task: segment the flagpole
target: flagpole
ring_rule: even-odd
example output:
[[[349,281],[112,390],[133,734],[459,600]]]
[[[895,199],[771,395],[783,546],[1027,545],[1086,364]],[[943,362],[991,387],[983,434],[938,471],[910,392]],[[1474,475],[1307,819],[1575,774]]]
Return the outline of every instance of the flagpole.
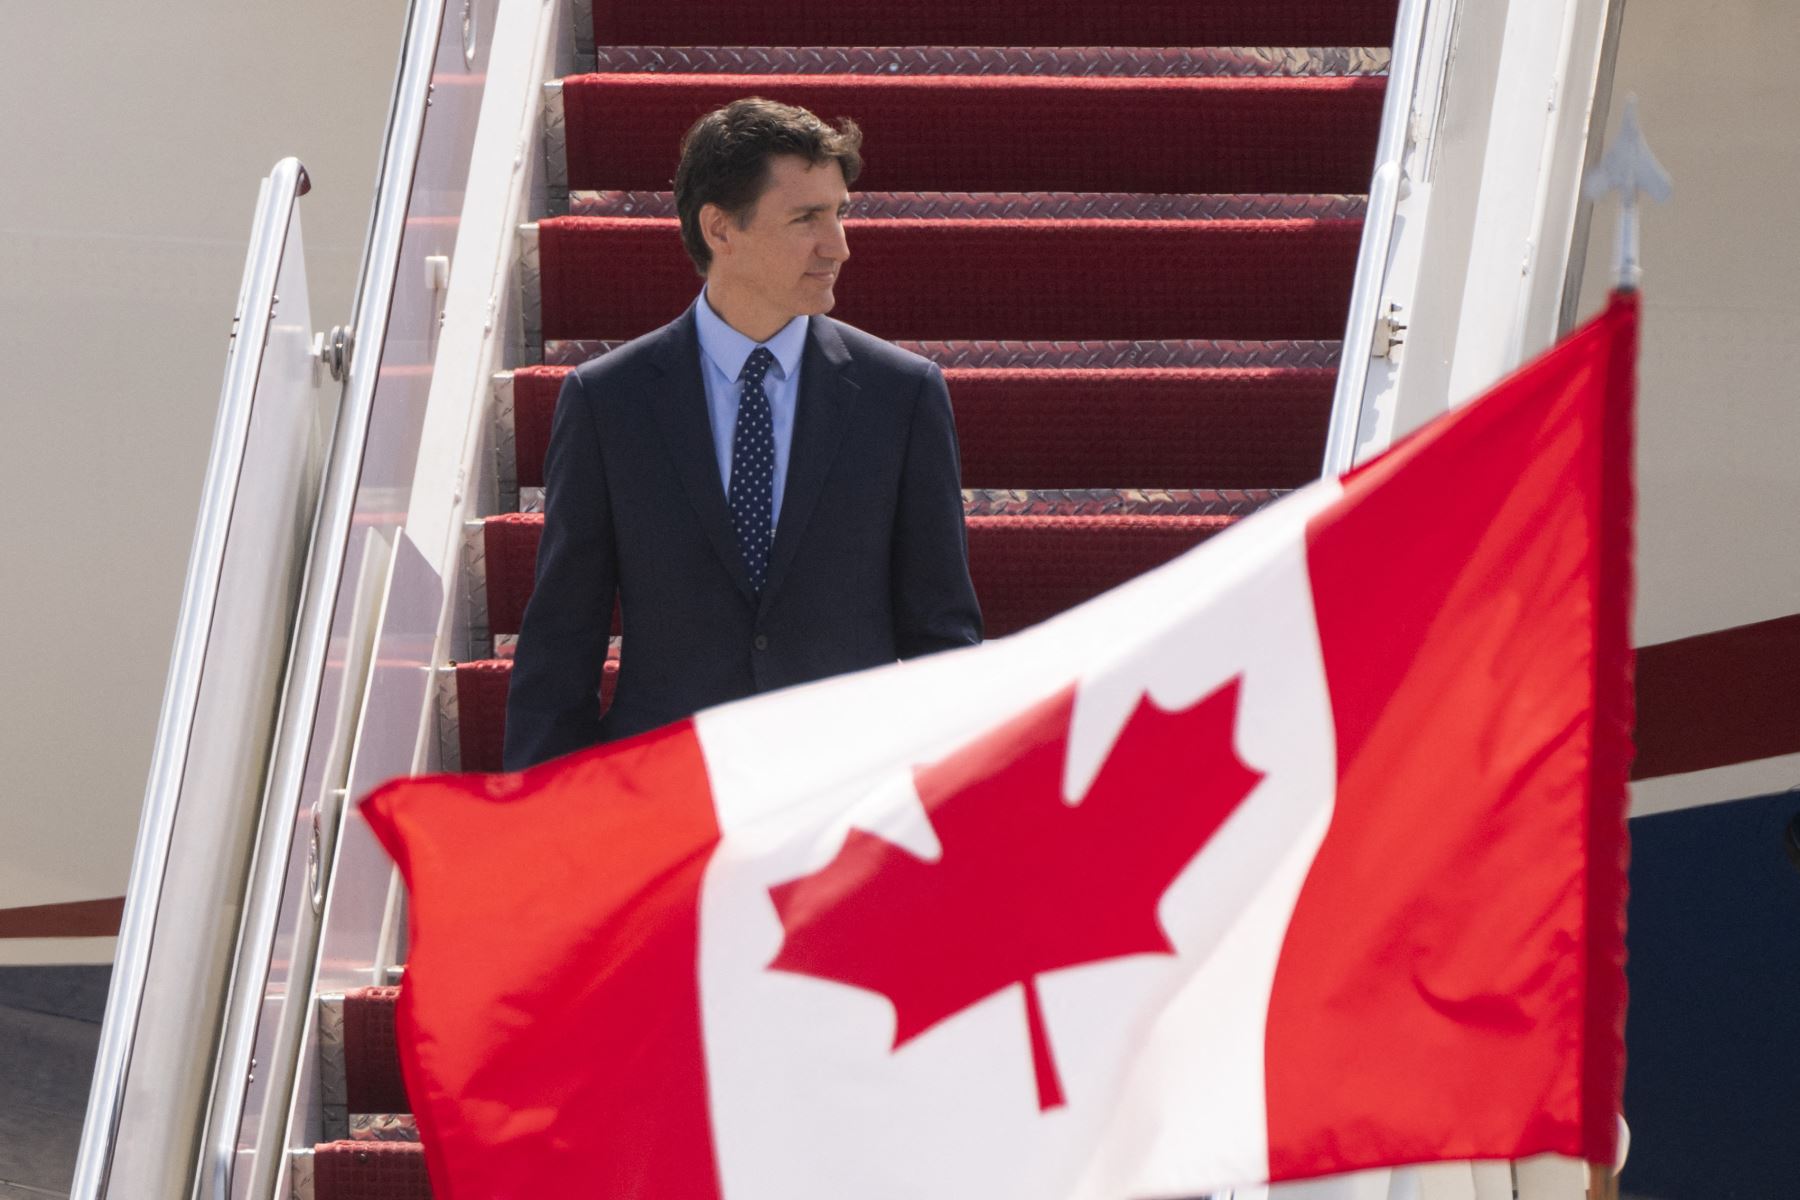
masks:
[[[1672,194],[1671,178],[1652,153],[1638,120],[1636,94],[1626,95],[1618,135],[1583,181],[1583,195],[1592,203],[1616,192],[1620,208],[1615,237],[1614,284],[1616,294],[1637,293],[1641,283],[1639,196],[1644,194],[1657,203],[1666,202]],[[1629,1147],[1629,1129],[1621,1113],[1618,1117],[1617,1157],[1614,1163],[1588,1162],[1588,1200],[1619,1200],[1619,1176]]]
[[[1638,196],[1642,194],[1661,204],[1673,194],[1669,175],[1654,156],[1642,132],[1637,115],[1637,97],[1633,94],[1626,96],[1618,134],[1599,161],[1584,178],[1583,195],[1593,203],[1616,191],[1619,196],[1620,209],[1616,232],[1614,268],[1615,289],[1620,292],[1637,292],[1641,278],[1639,214]]]

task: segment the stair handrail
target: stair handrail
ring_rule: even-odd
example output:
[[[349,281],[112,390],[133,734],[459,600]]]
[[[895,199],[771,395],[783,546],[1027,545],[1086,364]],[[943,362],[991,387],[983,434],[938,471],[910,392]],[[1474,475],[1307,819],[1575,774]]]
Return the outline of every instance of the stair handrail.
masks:
[[[1374,167],[1354,274],[1346,329],[1342,343],[1321,475],[1332,479],[1352,469],[1360,426],[1393,234],[1404,174],[1404,158],[1409,144],[1414,93],[1418,82],[1419,61],[1430,0],[1401,0],[1398,8]]]
[[[136,1037],[156,917],[171,854],[179,796],[187,769],[206,657],[225,564],[226,546],[251,432],[255,398],[274,314],[273,301],[298,198],[311,190],[310,178],[301,162],[292,156],[281,159],[261,182],[227,349],[227,362],[177,620],[177,626],[114,955],[106,1014],[101,1030],[71,1195],[89,1200],[103,1193],[123,1106],[126,1071]]]
[[[268,966],[266,954],[251,979],[245,979],[245,949],[270,946],[279,920],[286,866],[323,686],[331,633],[346,565],[373,406],[431,92],[447,0],[413,0],[408,6],[396,84],[391,98],[369,227],[352,310],[350,353],[343,399],[333,432],[307,566],[280,722],[265,793],[218,1051],[195,1194],[201,1200],[229,1200],[238,1140]]]
[[[213,1076],[212,1096],[203,1130],[196,1197],[228,1197],[268,963],[262,955],[259,969],[243,961],[246,952],[269,944],[278,921],[289,846],[321,697],[329,647],[349,546],[370,423],[447,0],[413,0],[408,7],[396,82],[391,98],[370,221],[352,309],[350,352],[343,397],[332,432],[294,628],[280,716],[262,803]]]

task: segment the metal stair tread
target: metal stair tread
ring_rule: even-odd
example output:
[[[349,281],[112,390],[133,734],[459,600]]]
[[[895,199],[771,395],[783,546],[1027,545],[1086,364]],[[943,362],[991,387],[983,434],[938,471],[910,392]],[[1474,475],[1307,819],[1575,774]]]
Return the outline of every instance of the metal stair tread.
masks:
[[[1341,356],[1340,340],[1101,339],[1083,340],[892,339],[895,345],[931,359],[945,370],[1039,369],[1044,370],[1139,369],[1297,369],[1336,368]],[[525,370],[571,368],[624,344],[624,339],[552,339],[544,342],[542,363],[516,368]],[[496,372],[496,380],[511,377],[512,372]]]
[[[584,73],[773,74],[876,74],[1106,76],[1170,77],[1189,76],[1328,76],[1385,74],[1392,54],[1387,47],[1119,47],[933,46],[603,46]]]
[[[848,219],[966,220],[971,219],[1026,220],[1362,220],[1366,209],[1366,195],[1272,193],[1264,194],[1149,193],[864,191],[852,193]],[[670,218],[678,215],[672,191],[579,190],[569,193],[568,216]]]

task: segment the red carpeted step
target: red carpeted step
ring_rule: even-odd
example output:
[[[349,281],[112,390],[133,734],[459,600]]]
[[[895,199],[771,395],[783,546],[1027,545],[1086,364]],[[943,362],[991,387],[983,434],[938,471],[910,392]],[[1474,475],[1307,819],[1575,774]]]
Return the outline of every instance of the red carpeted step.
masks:
[[[988,637],[996,637],[1028,627],[1164,563],[1235,522],[1239,518],[1215,516],[1118,516],[1079,517],[975,516],[968,519],[970,566]]]
[[[562,83],[569,188],[649,190],[668,188],[680,138],[700,115],[750,93],[805,107],[828,119],[851,115],[864,132],[865,164],[857,188],[890,191],[1078,191],[1156,193],[1362,193],[1369,185],[1385,83],[1384,77],[1137,77],[763,75],[750,79],[719,75],[595,74],[566,77]]]
[[[509,513],[488,518],[482,527],[487,581],[488,627],[491,634],[515,634],[519,631],[530,582],[534,574],[538,531],[541,527],[541,517],[534,514]],[[522,578],[528,582],[523,591],[513,587],[492,585],[495,579],[512,580]],[[529,537],[522,537],[520,532],[529,527]]]
[[[346,991],[342,1005],[347,1104],[349,1112],[358,1114],[410,1113],[399,1062],[394,1024],[399,987],[372,987]]]
[[[1130,3],[1097,3],[1092,0],[994,0],[957,4],[936,0],[775,0],[759,4],[720,4],[715,0],[593,0],[593,32],[595,45],[670,45],[811,46],[878,45],[1011,46],[1388,46],[1393,35],[1399,0],[1134,0]]]
[[[544,463],[548,448],[555,406],[564,377],[574,368],[568,366],[528,365],[514,368],[512,374],[512,392],[516,481],[519,487],[544,487]]]
[[[466,771],[495,771],[500,769],[503,758],[504,718],[512,663],[505,658],[455,663],[455,684],[457,700],[457,734],[460,758],[459,769]]]
[[[1336,372],[1330,367],[1295,368],[949,369],[947,373],[962,454],[963,482],[968,488],[1078,488],[1120,485],[1167,488],[1296,487],[1317,477]],[[536,366],[514,370],[513,390],[518,482],[523,487],[539,487],[555,402],[568,367]]]
[[[971,569],[989,637],[1013,632],[1099,593],[1165,561],[1237,520],[1236,515],[1112,515],[1090,516],[972,516],[968,518]],[[487,584],[490,611],[521,612],[532,588],[536,550],[542,527],[542,514],[513,514],[489,519],[492,536],[508,545],[504,558],[489,558]],[[460,711],[460,718],[466,727],[469,713]],[[515,632],[495,626],[495,633]]]
[[[487,573],[514,576],[523,573],[528,579],[535,570],[536,532],[531,534],[528,543],[508,534],[510,527],[522,522],[528,524],[542,521],[537,514],[507,513],[488,518],[483,527],[484,549]],[[523,618],[524,597],[507,592],[496,594],[490,588],[488,598],[488,617],[490,634],[512,634],[518,632]],[[616,637],[621,631],[621,615],[615,606],[610,633]],[[541,483],[522,483],[521,486],[541,486]],[[553,393],[549,399],[553,410],[555,397]],[[538,475],[542,474],[540,451]],[[547,447],[547,429],[542,436]]]
[[[430,1200],[432,1193],[422,1147],[418,1144],[397,1142],[341,1141],[315,1146],[313,1160],[314,1200]]]
[[[1086,370],[976,369],[947,372],[961,450],[964,486],[1052,489],[1122,486],[1166,488],[1294,488],[1318,477],[1336,373],[1333,369],[1189,370],[1127,369]]]
[[[502,770],[506,703],[512,668],[510,657],[455,663],[458,713],[458,741],[461,771],[497,771]],[[617,643],[611,648],[603,668],[600,694],[602,710],[610,703],[616,683],[619,663]]]
[[[850,257],[838,282],[833,316],[889,339],[1328,339],[1342,337],[1362,222],[1354,220],[1216,221],[895,220],[847,221]],[[662,325],[690,304],[700,287],[673,220],[564,217],[539,222],[543,335],[546,339],[631,338]]]

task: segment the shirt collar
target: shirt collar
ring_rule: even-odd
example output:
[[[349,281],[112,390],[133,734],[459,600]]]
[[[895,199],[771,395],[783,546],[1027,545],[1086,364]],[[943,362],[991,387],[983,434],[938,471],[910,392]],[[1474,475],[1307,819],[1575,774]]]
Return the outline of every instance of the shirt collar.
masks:
[[[782,378],[791,377],[798,366],[804,346],[809,320],[805,314],[796,316],[763,343],[756,343],[727,323],[712,307],[703,286],[696,308],[696,326],[703,353],[731,380],[737,380],[749,355],[759,344],[765,346],[774,356]]]

